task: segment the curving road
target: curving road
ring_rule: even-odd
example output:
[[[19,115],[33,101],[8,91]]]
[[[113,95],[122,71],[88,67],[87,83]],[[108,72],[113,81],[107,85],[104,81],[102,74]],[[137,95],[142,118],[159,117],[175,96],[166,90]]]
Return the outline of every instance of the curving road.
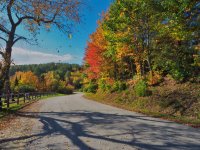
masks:
[[[127,150],[132,149],[151,150],[176,150],[200,150],[200,129],[196,129],[168,121],[147,117],[143,115],[128,111],[109,106],[92,101],[83,98],[81,92],[73,95],[54,98],[37,102],[37,104],[33,104],[30,109],[20,112],[18,115],[17,123],[13,127],[7,129],[0,132],[0,149],[29,149],[33,150],[50,149],[60,150],[65,149],[74,150],[78,149],[85,150],[89,149],[106,150]],[[23,125],[17,128],[18,123]],[[9,133],[13,132],[17,134],[12,135]]]

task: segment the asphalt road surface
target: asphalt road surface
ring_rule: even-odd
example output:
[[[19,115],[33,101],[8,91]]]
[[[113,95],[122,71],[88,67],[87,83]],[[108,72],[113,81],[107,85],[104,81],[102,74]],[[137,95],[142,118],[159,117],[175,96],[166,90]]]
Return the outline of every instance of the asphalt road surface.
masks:
[[[19,113],[17,118],[10,122],[9,128],[0,131],[0,149],[30,149],[36,150],[51,149],[60,150],[64,149],[75,150],[79,149],[84,150],[90,149],[93,150],[129,150],[133,149],[140,150],[170,150],[174,149],[181,150],[200,150],[200,129],[197,129],[167,121],[162,120],[149,117],[136,113],[120,109],[102,104],[83,98],[81,93],[77,93],[72,95],[53,98],[51,98],[37,102],[25,110]]]

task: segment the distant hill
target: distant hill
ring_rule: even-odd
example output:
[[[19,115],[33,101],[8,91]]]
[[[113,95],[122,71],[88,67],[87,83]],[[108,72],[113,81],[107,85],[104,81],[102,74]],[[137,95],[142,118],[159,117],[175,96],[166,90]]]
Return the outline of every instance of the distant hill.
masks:
[[[10,72],[10,76],[13,76],[16,72],[20,71],[24,72],[31,71],[36,75],[39,77],[43,74],[48,72],[50,71],[54,71],[58,73],[61,78],[65,78],[64,77],[67,72],[73,72],[81,69],[81,66],[77,64],[60,63],[50,63],[46,64],[39,64],[23,65],[16,65],[11,67]]]

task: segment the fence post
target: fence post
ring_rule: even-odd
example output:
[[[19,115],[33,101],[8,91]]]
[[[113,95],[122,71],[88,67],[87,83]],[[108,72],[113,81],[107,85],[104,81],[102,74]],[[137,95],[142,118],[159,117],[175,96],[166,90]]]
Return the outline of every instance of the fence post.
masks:
[[[2,105],[3,107],[2,102],[2,95],[0,95],[0,111],[2,111]]]
[[[26,98],[26,94],[24,93],[23,92],[24,102],[25,103]]]
[[[13,93],[11,93],[11,100],[14,101],[15,101],[14,98],[15,98],[15,94]]]
[[[17,97],[17,103],[19,106],[19,98],[20,96],[18,92]]]
[[[9,108],[10,104],[9,100],[10,98],[10,94],[11,93],[7,92],[6,99],[7,104],[7,108]]]

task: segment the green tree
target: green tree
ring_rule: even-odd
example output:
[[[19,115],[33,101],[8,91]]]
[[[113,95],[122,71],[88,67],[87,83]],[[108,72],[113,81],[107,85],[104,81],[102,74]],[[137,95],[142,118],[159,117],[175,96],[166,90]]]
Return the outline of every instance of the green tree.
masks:
[[[196,6],[198,1],[195,0],[191,1],[184,0],[180,1],[171,0],[167,1],[165,0],[159,3],[163,7],[163,12],[159,15],[163,16],[163,21],[158,27],[157,39],[154,42],[154,50],[155,48],[154,55],[154,68],[166,72],[170,74],[177,80],[182,81],[192,75],[194,71],[194,66],[193,68],[194,61],[194,57],[195,53],[194,48],[192,41],[196,41],[197,39],[196,33],[199,29],[198,25],[192,27],[191,25],[193,18],[191,13]]]

